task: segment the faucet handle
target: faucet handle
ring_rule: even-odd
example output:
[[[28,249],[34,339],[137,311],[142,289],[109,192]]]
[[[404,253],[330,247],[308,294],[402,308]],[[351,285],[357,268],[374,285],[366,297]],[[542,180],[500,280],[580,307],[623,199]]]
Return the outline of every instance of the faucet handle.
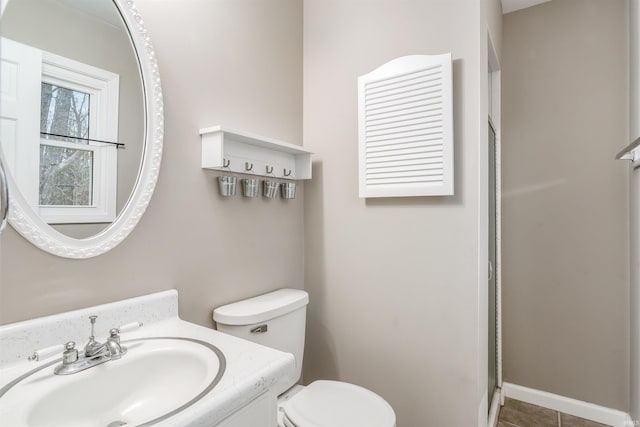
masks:
[[[129,323],[126,323],[120,327],[116,328],[109,329],[109,339],[114,340],[118,343],[120,343],[120,334],[126,332],[134,331],[144,324],[141,322],[133,322]]]
[[[74,341],[69,341],[64,346],[65,350],[62,355],[63,364],[69,364],[77,361],[78,359],[78,350],[75,348],[76,344]]]
[[[134,322],[128,323],[120,326],[117,329],[118,334],[121,333],[129,332],[139,328],[143,326],[143,322],[136,321]]]
[[[94,333],[94,329],[97,317],[99,316],[95,315],[92,315],[90,316],[89,316],[91,327],[90,340],[93,341],[95,335]]]
[[[55,354],[59,353],[65,349],[64,345],[58,344],[34,351],[28,358],[29,361],[39,361],[47,358]]]

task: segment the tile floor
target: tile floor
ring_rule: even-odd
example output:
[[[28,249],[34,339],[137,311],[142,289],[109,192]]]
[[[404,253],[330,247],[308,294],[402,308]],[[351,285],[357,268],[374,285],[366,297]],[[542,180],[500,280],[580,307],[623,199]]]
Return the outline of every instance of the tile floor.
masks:
[[[602,424],[576,417],[563,413],[523,402],[506,397],[505,404],[501,409],[499,415],[498,427],[608,427]]]

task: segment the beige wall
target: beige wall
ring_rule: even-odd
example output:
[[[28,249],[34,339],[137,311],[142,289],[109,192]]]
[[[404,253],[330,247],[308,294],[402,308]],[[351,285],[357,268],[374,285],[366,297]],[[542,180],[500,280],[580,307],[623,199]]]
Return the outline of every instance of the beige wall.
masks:
[[[504,377],[505,381],[627,411],[629,403],[629,349],[628,182],[626,165],[613,160],[615,154],[626,145],[628,109],[627,92],[627,6],[625,1],[575,0],[556,0],[538,6],[509,14],[504,17],[503,76],[503,201],[503,309]]]
[[[630,345],[631,349],[630,356],[631,360],[630,373],[630,414],[633,419],[640,424],[640,162],[636,161],[630,174],[631,181],[630,186],[630,254],[631,271],[630,282]],[[629,134],[629,141],[633,141],[640,136],[640,0],[629,0],[629,47],[630,75]]]
[[[479,248],[483,239],[486,258],[486,236],[479,237],[479,140],[486,141],[486,112],[479,85],[486,80],[486,30],[481,31],[481,10],[487,3],[473,0],[403,1],[383,0],[305,0],[304,5],[304,146],[315,152],[314,179],[306,186],[305,213],[305,286],[310,295],[304,377],[306,383],[318,378],[336,378],[365,386],[385,397],[395,409],[399,426],[473,426],[487,419],[478,409],[482,393],[486,393],[486,363],[479,363],[481,346],[486,344],[486,326],[481,337],[479,271],[487,262],[479,263]],[[396,57],[413,54],[433,54],[453,52],[455,163],[456,196],[389,199],[359,199],[357,175],[357,77]]]
[[[193,0],[174,2],[138,0],[137,5],[155,45],[163,84],[165,107],[165,141],[162,165],[157,187],[148,209],[136,228],[124,242],[108,253],[90,260],[71,260],[55,257],[35,248],[10,228],[0,237],[2,245],[0,296],[0,323],[6,323],[177,287],[180,294],[180,311],[183,318],[207,326],[212,325],[211,311],[214,306],[284,286],[303,287],[303,190],[294,201],[234,198],[224,199],[218,195],[216,173],[200,169],[200,128],[220,124],[300,144],[302,132],[302,2],[295,0],[245,0]]]

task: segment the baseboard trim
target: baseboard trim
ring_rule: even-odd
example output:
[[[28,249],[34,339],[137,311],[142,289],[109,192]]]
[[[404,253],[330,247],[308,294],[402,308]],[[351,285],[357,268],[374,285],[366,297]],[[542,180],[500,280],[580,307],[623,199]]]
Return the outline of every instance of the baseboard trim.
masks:
[[[490,401],[489,414],[487,424],[488,427],[497,427],[498,422],[499,410],[501,406],[501,400],[502,402],[501,396],[502,392],[500,388],[497,388],[494,393],[491,402]]]
[[[511,398],[540,406],[611,426],[616,427],[633,427],[634,425],[629,415],[624,412],[555,394],[542,391],[526,387],[504,382],[502,386],[502,392],[505,397]]]

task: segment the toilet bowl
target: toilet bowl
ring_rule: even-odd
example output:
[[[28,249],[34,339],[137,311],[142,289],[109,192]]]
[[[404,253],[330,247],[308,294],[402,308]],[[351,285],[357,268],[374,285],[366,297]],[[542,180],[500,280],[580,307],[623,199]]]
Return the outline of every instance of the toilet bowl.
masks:
[[[272,348],[292,353],[296,360],[296,376],[282,386],[282,390],[275,390],[278,394],[278,427],[395,427],[395,414],[392,408],[382,397],[367,389],[353,384],[337,381],[317,380],[305,387],[297,384],[301,374],[305,335],[306,307],[309,301],[307,292],[294,289],[281,289],[276,291],[220,307],[214,310],[213,317],[219,331],[252,341]]]
[[[336,381],[318,380],[299,390],[295,395],[284,402],[279,401],[279,427],[395,427],[395,415],[390,405],[378,395],[364,388],[348,383]]]

